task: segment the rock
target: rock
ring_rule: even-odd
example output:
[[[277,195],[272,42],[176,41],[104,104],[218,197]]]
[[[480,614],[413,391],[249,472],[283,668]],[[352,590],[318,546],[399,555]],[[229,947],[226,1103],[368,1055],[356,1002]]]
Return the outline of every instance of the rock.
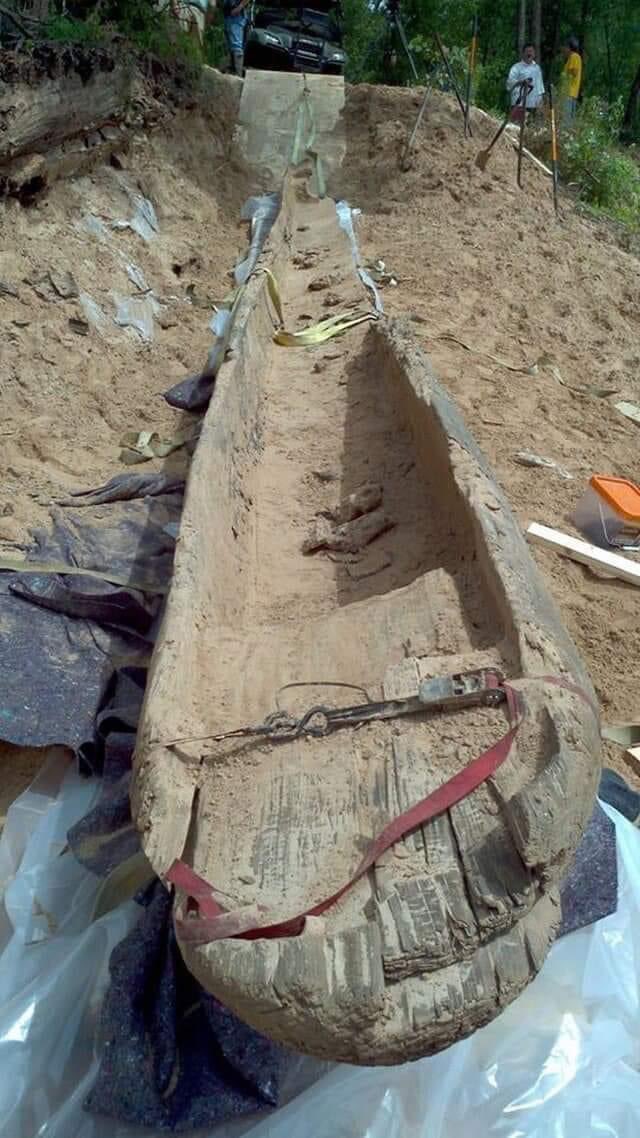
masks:
[[[379,536],[394,527],[395,523],[385,514],[383,510],[379,509],[338,526],[327,518],[320,516],[315,519],[312,532],[302,545],[302,553],[307,554],[323,549],[343,553],[356,553]]]
[[[353,520],[378,508],[382,505],[383,491],[381,484],[366,483],[349,496],[332,516],[332,520],[340,525]]]
[[[374,575],[389,567],[392,563],[392,556],[390,552],[381,550],[374,555],[363,562],[348,564],[346,570],[349,576],[355,580],[362,580]]]
[[[170,311],[166,310],[162,310],[157,317],[157,321],[161,328],[165,330],[177,326],[178,322],[177,317]]]
[[[14,517],[3,515],[0,519],[0,540],[7,542],[13,545],[17,545],[21,544],[23,537],[22,528]]]
[[[308,291],[321,291],[332,287],[341,282],[341,275],[336,273],[331,273],[313,279],[308,286]]]
[[[292,258],[294,266],[301,269],[310,269],[316,266],[315,265],[318,257],[317,251],[312,250],[299,254],[297,254]]]
[[[0,279],[0,296],[9,296],[15,298],[19,298],[19,294],[17,290],[13,285],[6,281]]]
[[[90,326],[88,322],[83,318],[78,316],[69,317],[68,324],[71,330],[77,334],[85,336],[89,334]]]
[[[45,157],[37,152],[15,159],[10,165],[6,180],[7,187],[10,192],[21,195],[26,198],[34,195],[44,189],[47,181],[47,163]]]
[[[312,476],[320,481],[325,483],[338,480],[338,473],[336,470],[329,468],[324,468],[312,471]]]
[[[334,292],[329,292],[325,297],[323,301],[323,306],[327,308],[340,306],[343,302],[343,298],[338,294]]]
[[[25,283],[30,285],[38,296],[43,300],[49,302],[57,299],[57,295],[52,285],[49,273],[46,273],[39,276],[30,276],[24,278]]]
[[[311,532],[307,538],[303,541],[301,548],[303,554],[309,554],[323,548],[334,548],[331,544],[334,536],[334,524],[327,518],[321,517],[317,517],[314,521]]]
[[[76,282],[72,274],[67,271],[59,272],[49,271],[49,277],[52,287],[59,297],[63,299],[72,299],[79,297],[79,290]]]

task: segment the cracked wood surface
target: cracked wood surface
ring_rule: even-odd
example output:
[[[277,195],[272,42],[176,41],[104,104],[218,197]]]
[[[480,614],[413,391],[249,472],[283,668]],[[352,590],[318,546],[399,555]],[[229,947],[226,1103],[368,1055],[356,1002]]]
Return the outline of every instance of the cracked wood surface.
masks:
[[[493,1017],[536,974],[559,919],[555,884],[561,879],[591,812],[598,772],[598,734],[594,714],[575,693],[541,683],[542,674],[566,674],[593,695],[580,661],[542,587],[503,494],[423,356],[402,326],[358,327],[323,349],[283,349],[271,343],[272,321],[263,276],[251,280],[192,465],[171,593],[152,668],[140,734],[133,802],[146,853],[159,873],[181,856],[212,884],[225,908],[261,904],[279,921],[311,908],[351,877],[367,846],[385,824],[468,764],[507,730],[503,711],[480,709],[380,723],[275,745],[263,739],[165,745],[169,740],[208,736],[263,720],[277,705],[298,714],[316,703],[352,704],[362,697],[326,682],[360,685],[372,699],[413,694],[421,678],[489,665],[501,667],[525,695],[530,712],[505,765],[467,799],[398,843],[322,918],[309,919],[301,937],[181,946],[189,966],[206,987],[258,1029],[302,1051],[360,1063],[395,1063],[440,1049]],[[325,317],[324,289],[308,288],[322,269],[345,308],[366,303],[332,202],[310,200],[300,180],[291,179],[271,239],[271,265],[279,284],[289,328]],[[395,524],[358,553],[301,552],[314,517],[334,515],[364,484],[382,487],[382,507]]]

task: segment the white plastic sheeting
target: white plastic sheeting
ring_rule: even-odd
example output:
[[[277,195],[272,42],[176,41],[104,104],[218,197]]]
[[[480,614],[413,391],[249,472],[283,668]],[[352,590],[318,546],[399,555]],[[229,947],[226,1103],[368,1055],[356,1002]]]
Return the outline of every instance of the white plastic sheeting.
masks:
[[[247,256],[234,268],[234,278],[237,286],[245,284],[256,265],[270,231],[278,215],[280,207],[280,196],[276,193],[267,193],[262,195],[250,197],[244,204],[241,211],[241,219],[251,221],[250,236],[250,244]]]
[[[0,879],[4,892],[4,906],[0,916],[0,1134],[4,1138],[116,1138],[116,1132],[101,1121],[95,1126],[81,1108],[98,1068],[92,1051],[101,998],[108,980],[107,964],[112,949],[138,918],[135,904],[129,903],[91,926],[90,921],[99,881],[81,868],[70,853],[63,853],[68,827],[91,808],[98,785],[77,775],[63,755],[52,757],[35,783],[11,806],[0,845]]]
[[[365,287],[369,289],[373,295],[375,308],[378,313],[383,314],[384,308],[380,293],[373,279],[364,266],[361,259],[353,222],[355,217],[359,216],[361,212],[358,208],[353,210],[345,200],[336,201],[336,208],[339,224],[349,239],[355,266],[359,276]]]
[[[615,914],[558,942],[537,979],[493,1024],[435,1057],[396,1068],[332,1068],[302,1060],[288,1082],[290,1102],[272,1114],[219,1127],[203,1138],[408,1138],[605,1138],[636,1138],[640,1127],[640,832],[612,809],[604,807],[616,826],[619,862],[619,907]],[[63,853],[67,828],[90,808],[98,785],[77,775],[64,758],[53,756],[36,782],[11,808],[0,846],[0,881],[4,888],[5,911],[0,913],[0,1138],[154,1138],[161,1136],[88,1115],[81,1106],[95,1075],[94,1041],[111,949],[136,920],[136,906],[130,902],[91,925],[90,921],[99,882]],[[295,1094],[312,1077],[317,1081]]]
[[[116,324],[122,327],[129,327],[135,330],[145,343],[150,343],[154,336],[154,317],[161,311],[160,306],[151,292],[143,296],[130,297],[114,296],[116,311],[114,319]]]
[[[125,183],[125,188],[132,204],[133,214],[129,219],[118,219],[112,223],[112,228],[117,230],[130,229],[136,233],[147,243],[155,237],[158,231],[158,220],[153,203],[145,197],[132,191]]]

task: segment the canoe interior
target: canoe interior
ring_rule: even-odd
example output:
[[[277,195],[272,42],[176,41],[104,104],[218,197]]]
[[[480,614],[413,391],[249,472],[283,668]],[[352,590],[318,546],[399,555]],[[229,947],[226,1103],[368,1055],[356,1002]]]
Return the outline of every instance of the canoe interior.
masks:
[[[180,857],[212,884],[225,908],[263,906],[277,922],[315,906],[350,878],[368,845],[387,823],[467,765],[507,730],[503,710],[479,709],[379,723],[285,743],[239,739],[215,742],[209,737],[261,721],[279,706],[299,715],[314,704],[356,704],[362,693],[333,685],[355,685],[373,699],[414,694],[420,679],[485,666],[500,667],[513,680],[565,667],[582,678],[581,665],[543,594],[508,506],[408,332],[385,324],[356,326],[340,339],[311,350],[276,346],[264,277],[249,284],[230,358],[221,370],[192,467],[171,592],[152,670],[141,730],[134,805],[147,853],[159,873]],[[423,1010],[420,1030],[412,1043],[414,985],[468,960],[485,969],[484,946],[499,946],[519,920],[517,981],[503,980],[503,1001],[512,998],[535,971],[549,942],[558,907],[545,894],[562,871],[590,812],[597,774],[593,728],[582,732],[584,712],[568,692],[544,693],[532,686],[530,714],[499,777],[390,849],[322,919],[318,941],[224,943],[185,954],[200,980],[254,1024],[296,1047],[353,1061],[395,1062],[441,1045],[493,1015],[500,1001],[490,987],[446,1032]],[[290,188],[267,253],[292,327],[363,304],[363,291],[331,201],[319,203]],[[303,550],[319,518],[337,514],[364,485],[381,487],[385,531],[355,552]],[[382,1006],[395,1025],[383,1043]],[[313,954],[324,937],[321,968]]]

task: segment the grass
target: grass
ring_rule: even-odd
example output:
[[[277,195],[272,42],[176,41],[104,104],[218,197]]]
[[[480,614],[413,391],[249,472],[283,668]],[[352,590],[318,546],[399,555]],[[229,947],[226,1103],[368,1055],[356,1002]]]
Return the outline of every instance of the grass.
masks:
[[[130,47],[143,54],[152,55],[167,62],[173,60],[197,73],[204,60],[203,50],[198,42],[178,25],[174,17],[166,10],[160,10],[148,1],[134,4],[125,1],[115,4],[102,15],[96,8],[83,19],[74,18],[66,14],[55,14],[43,25],[41,38],[56,42],[89,46],[106,46],[117,36],[123,38]]]
[[[622,112],[621,104],[608,108],[601,100],[593,98],[584,101],[572,130],[561,140],[560,169],[564,178],[578,185],[582,199],[595,209],[635,229],[640,229],[640,166],[631,154],[617,143]]]

